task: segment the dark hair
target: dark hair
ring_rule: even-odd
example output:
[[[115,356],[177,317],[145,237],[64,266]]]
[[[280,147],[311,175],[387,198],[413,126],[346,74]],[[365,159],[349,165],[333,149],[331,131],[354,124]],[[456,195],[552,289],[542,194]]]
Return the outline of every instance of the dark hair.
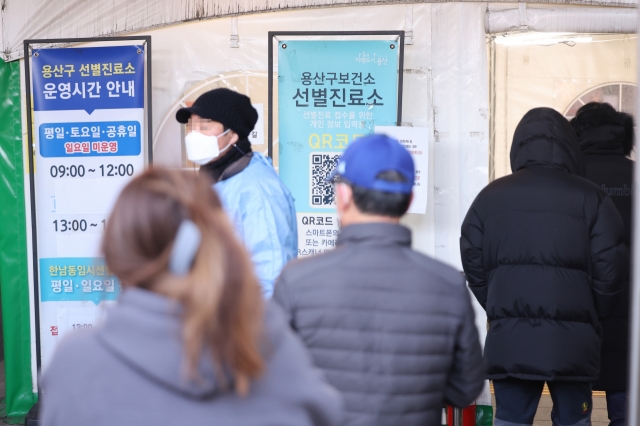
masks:
[[[203,353],[210,353],[223,386],[228,385],[241,395],[248,394],[250,381],[260,376],[264,369],[264,361],[260,350],[262,315],[262,295],[248,255],[235,233],[209,180],[192,173],[155,168],[150,168],[130,182],[122,191],[106,225],[102,246],[108,267],[119,277],[124,287],[141,287],[179,301],[183,308],[182,319],[182,334],[187,372],[192,379],[199,379],[197,368]],[[168,270],[169,259],[179,225],[187,218],[193,221],[202,232],[202,240],[190,272],[184,277],[172,276]],[[229,373],[232,380],[227,380]]]
[[[411,194],[393,193],[367,189],[345,181],[343,182],[351,187],[353,194],[353,199],[356,206],[362,213],[372,214],[397,218],[405,214],[409,207],[411,200]],[[407,180],[403,175],[394,170],[390,170],[379,173],[375,178],[389,182],[406,182]]]
[[[589,102],[581,107],[577,112],[576,115],[570,122],[579,139],[583,134],[587,133],[591,130],[606,125],[611,125],[624,127],[625,131],[625,135],[621,141],[624,153],[627,157],[633,149],[635,135],[634,134],[634,121],[632,115],[622,112],[616,111],[610,104],[602,102]]]

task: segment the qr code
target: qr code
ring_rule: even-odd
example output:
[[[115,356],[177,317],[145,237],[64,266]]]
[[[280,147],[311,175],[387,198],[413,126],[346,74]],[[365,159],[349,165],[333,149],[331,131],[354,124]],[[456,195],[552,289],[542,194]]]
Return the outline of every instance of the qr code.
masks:
[[[334,187],[332,183],[325,180],[333,171],[337,166],[342,153],[328,152],[326,153],[312,153],[310,156],[310,206],[318,208],[332,208],[335,204],[335,198]]]

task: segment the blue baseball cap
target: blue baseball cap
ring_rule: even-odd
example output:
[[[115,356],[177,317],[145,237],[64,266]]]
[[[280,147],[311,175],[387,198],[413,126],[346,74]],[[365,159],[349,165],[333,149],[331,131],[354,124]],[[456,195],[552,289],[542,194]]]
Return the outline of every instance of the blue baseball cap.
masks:
[[[326,180],[330,180],[338,176],[348,182],[363,188],[385,192],[408,194],[412,192],[415,176],[415,167],[411,155],[398,141],[383,134],[374,134],[358,138],[347,147],[333,172],[329,176]],[[406,178],[406,182],[388,182],[377,177],[381,172],[394,171]]]

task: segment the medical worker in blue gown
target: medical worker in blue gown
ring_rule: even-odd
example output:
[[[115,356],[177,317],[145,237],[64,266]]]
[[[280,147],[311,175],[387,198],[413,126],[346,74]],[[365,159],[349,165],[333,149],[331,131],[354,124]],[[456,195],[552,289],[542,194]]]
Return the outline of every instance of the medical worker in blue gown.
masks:
[[[297,256],[297,233],[296,218],[293,198],[276,173],[269,158],[260,153],[253,152],[248,137],[259,118],[248,97],[228,89],[220,88],[202,94],[191,107],[179,109],[176,114],[177,122],[188,123],[185,141],[187,156],[191,161],[200,165],[200,172],[206,173],[214,179],[216,189],[228,214],[233,222],[240,237],[249,251],[266,298],[272,295],[274,281],[285,264]]]

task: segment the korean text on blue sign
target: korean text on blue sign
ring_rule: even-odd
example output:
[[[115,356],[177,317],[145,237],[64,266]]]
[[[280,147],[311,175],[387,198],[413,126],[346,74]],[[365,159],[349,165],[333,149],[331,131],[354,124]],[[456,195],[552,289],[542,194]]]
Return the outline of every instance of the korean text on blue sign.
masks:
[[[40,258],[41,301],[45,302],[52,301],[91,301],[96,304],[106,300],[117,300],[120,290],[119,280],[107,269],[103,258]]]
[[[297,212],[332,212],[335,207],[335,198],[332,184],[324,180],[335,168],[343,150],[356,138],[374,132],[375,126],[396,125],[397,113],[399,58],[398,42],[390,40],[339,41],[312,41],[284,40],[279,42],[278,53],[278,93],[280,176],[293,195]]]
[[[32,63],[33,69],[33,81],[34,111],[52,110],[84,110],[89,114],[98,109],[144,108],[143,92],[144,76],[144,46],[114,46],[112,47],[52,49],[40,49],[34,50]]]
[[[111,122],[86,122],[64,123],[49,123],[41,124],[39,128],[39,148],[41,157],[58,157],[109,156],[137,156],[141,153],[140,124],[136,121],[115,121]]]

